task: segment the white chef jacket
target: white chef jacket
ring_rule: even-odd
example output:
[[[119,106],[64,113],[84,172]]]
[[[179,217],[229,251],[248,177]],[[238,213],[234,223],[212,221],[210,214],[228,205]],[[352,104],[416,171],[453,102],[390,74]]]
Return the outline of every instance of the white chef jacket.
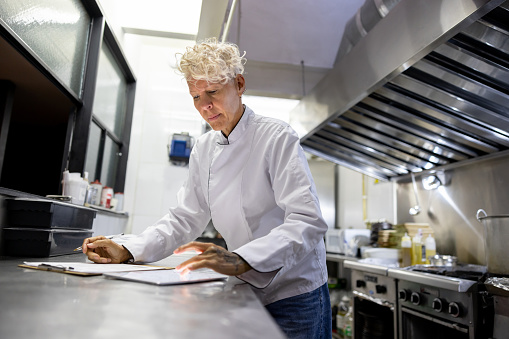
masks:
[[[131,253],[136,261],[147,262],[157,261],[171,255],[175,248],[197,238],[203,231],[210,220],[225,240],[229,250],[241,256],[253,269],[237,277],[251,285],[263,303],[268,304],[279,300],[311,291],[323,285],[327,280],[326,258],[323,237],[328,227],[322,217],[313,180],[297,135],[289,125],[279,120],[257,115],[246,106],[244,114],[227,139],[220,131],[210,131],[198,139],[191,153],[189,167],[189,176],[178,194],[178,206],[170,209],[169,213],[138,236],[127,241],[124,245]]]

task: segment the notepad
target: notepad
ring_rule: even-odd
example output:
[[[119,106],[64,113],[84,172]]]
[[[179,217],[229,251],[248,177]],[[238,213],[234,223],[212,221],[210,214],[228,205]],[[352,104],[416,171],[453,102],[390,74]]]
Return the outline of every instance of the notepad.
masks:
[[[100,275],[105,273],[137,271],[156,270],[162,270],[167,269],[167,267],[142,265],[120,264],[100,264],[85,262],[25,262],[21,267],[65,273],[83,275]]]
[[[224,280],[228,278],[228,276],[221,274],[209,269],[197,269],[199,270],[192,271],[183,276],[178,271],[173,270],[146,271],[109,273],[103,274],[106,278],[126,280],[157,285],[175,285]]]

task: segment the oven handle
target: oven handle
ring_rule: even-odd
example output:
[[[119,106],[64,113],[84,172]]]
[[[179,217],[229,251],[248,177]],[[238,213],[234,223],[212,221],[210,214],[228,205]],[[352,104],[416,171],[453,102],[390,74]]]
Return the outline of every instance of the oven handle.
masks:
[[[353,292],[354,296],[358,297],[365,300],[370,301],[382,306],[387,307],[392,311],[394,311],[394,304],[388,301],[377,298],[373,298],[373,297],[360,292],[354,290]]]
[[[468,328],[466,328],[462,327],[455,323],[451,323],[423,314],[419,312],[402,307],[401,309],[402,311],[430,321],[450,328],[466,334],[468,334]]]

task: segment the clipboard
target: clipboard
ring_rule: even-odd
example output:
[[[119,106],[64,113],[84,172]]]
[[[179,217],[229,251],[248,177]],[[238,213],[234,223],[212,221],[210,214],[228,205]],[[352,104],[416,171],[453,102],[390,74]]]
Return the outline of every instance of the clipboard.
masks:
[[[131,272],[105,273],[104,276],[111,279],[117,279],[150,284],[159,286],[178,285],[225,280],[229,277],[227,276],[216,272],[210,269],[197,269],[199,270],[192,271],[183,276],[178,272],[174,270],[141,271]]]
[[[64,262],[60,263],[56,262],[24,262],[25,263],[17,266],[19,267],[61,273],[83,276],[95,276],[102,275],[106,273],[128,272],[135,271],[162,270],[168,270],[172,267],[146,265],[132,264],[100,264],[77,262]]]
[[[47,265],[43,264],[36,266],[32,266],[24,264],[21,264],[17,267],[32,269],[45,271],[49,271],[69,274],[81,276],[95,276],[102,275],[102,273],[96,273],[78,272],[73,270],[69,270],[64,267],[57,266],[53,265]]]

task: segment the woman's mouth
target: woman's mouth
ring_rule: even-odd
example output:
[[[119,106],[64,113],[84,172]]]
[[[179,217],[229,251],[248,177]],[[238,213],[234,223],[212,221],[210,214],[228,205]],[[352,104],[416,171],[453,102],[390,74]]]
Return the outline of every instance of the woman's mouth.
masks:
[[[214,121],[218,119],[220,115],[221,114],[216,114],[216,115],[209,117],[208,121],[209,120],[210,121]]]

